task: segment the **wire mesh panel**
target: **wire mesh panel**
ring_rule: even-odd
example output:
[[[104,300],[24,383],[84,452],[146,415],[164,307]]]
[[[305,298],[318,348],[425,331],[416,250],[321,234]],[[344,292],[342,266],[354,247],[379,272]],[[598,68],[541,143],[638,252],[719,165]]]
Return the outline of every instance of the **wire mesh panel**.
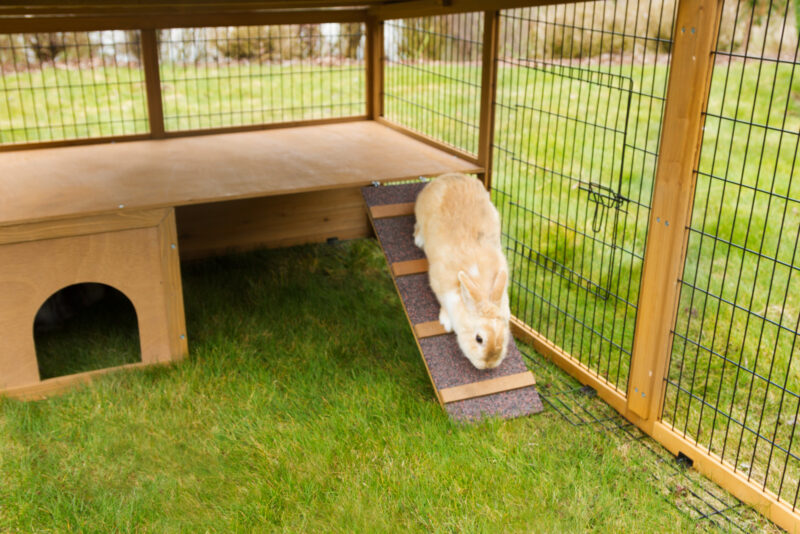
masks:
[[[175,29],[163,30],[159,34],[162,90],[165,129],[169,131],[225,127],[365,115],[366,104],[364,53],[365,29],[363,23],[347,23]]]
[[[386,118],[468,153],[477,154],[479,131],[483,21],[483,13],[461,14],[385,21],[384,30],[384,114]]]
[[[103,31],[99,32],[70,32],[0,35],[0,144],[17,144],[83,138],[116,136],[149,132],[140,45],[139,31]]]
[[[626,389],[649,213],[664,103],[675,4],[670,2],[607,1],[502,11],[495,119],[493,197],[502,217],[504,239],[513,273],[511,287],[512,313],[622,392]]]
[[[708,102],[689,238],[662,414],[663,420],[750,479],[796,507],[799,487],[800,465],[797,419],[800,408],[800,345],[797,340],[800,317],[800,255],[800,160],[797,155],[800,138],[800,73],[798,59],[798,13],[791,3],[755,3],[726,0],[715,55],[715,65]]]

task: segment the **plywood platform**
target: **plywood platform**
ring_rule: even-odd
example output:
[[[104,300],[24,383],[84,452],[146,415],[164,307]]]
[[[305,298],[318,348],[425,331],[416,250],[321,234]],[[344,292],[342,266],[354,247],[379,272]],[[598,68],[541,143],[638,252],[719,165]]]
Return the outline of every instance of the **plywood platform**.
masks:
[[[392,181],[451,172],[476,172],[480,170],[474,164],[425,144],[372,121],[343,123],[170,139],[44,149],[0,153],[0,226],[75,216],[84,216],[118,210],[185,206],[212,202],[362,186],[375,181]]]
[[[439,305],[428,283],[427,264],[424,254],[413,242],[413,203],[424,183],[362,188],[372,223],[391,269],[392,274],[439,401],[454,420],[469,421],[491,416],[510,418],[538,413],[543,409],[532,374],[528,371],[512,337],[508,355],[500,367],[492,370],[477,370],[461,353],[454,334],[447,334],[438,321]]]

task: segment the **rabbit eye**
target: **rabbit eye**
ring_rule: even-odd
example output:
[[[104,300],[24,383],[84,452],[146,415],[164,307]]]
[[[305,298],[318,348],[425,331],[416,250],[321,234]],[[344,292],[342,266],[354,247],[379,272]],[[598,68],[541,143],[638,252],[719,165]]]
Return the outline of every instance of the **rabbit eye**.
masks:
[[[480,345],[483,341],[483,339],[480,335],[476,335],[476,340]]]

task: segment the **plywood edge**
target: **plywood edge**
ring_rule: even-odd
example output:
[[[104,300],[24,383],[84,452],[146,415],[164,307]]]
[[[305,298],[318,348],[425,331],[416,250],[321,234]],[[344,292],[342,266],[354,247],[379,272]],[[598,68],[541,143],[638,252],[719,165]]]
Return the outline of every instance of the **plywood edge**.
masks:
[[[529,371],[523,372],[459,386],[444,388],[439,391],[442,400],[445,404],[480,397],[531,386],[536,384],[533,374]]]
[[[180,269],[180,257],[174,209],[170,209],[158,228],[158,235],[161,260],[161,272],[168,325],[167,331],[170,335],[169,344],[169,360],[178,361],[188,356],[188,346],[181,274]]]
[[[10,388],[4,390],[0,390],[0,396],[21,400],[39,400],[62,393],[73,388],[77,385],[88,384],[93,380],[101,376],[114,372],[132,369],[138,369],[150,366],[154,364],[140,362],[122,365],[42,380],[38,383]],[[171,362],[163,362],[166,364]]]
[[[402,203],[379,205],[370,207],[371,215],[374,219],[388,218],[395,217],[413,215],[415,203],[411,202],[412,203]]]
[[[120,210],[101,214],[69,217],[43,221],[15,224],[0,227],[0,244],[6,244],[84,235],[157,226],[167,217],[171,210],[166,208],[139,210]]]
[[[447,334],[448,333],[438,320],[436,321],[432,321],[420,323],[414,325],[414,330],[416,337],[421,339],[424,338]]]
[[[423,273],[428,271],[428,260],[423,258],[423,259],[412,260],[396,262],[392,263],[391,266],[392,271],[395,277],[404,276]]]

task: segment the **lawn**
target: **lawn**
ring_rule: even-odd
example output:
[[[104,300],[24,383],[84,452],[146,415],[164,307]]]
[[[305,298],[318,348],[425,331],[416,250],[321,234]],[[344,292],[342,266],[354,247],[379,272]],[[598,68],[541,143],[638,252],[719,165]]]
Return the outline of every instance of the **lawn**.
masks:
[[[0,531],[21,532],[142,532],[363,531],[474,532],[616,532],[715,529],[712,523],[697,523],[674,505],[686,496],[686,485],[666,490],[654,474],[666,470],[640,443],[586,427],[572,427],[551,409],[534,417],[464,426],[451,423],[437,403],[377,243],[368,239],[350,242],[251,253],[185,264],[183,276],[191,357],[171,367],[113,374],[66,395],[40,402],[0,401]],[[114,331],[112,313],[102,313],[92,323],[76,321],[60,339],[61,343],[87,346],[98,331]],[[535,369],[540,390],[549,395],[573,382],[537,356]],[[84,366],[103,365],[109,357],[120,357],[113,342],[111,352],[98,343],[84,351]],[[745,528],[772,528],[754,513],[743,519]],[[127,352],[135,359],[138,347],[128,339]]]
[[[735,63],[715,67],[704,139],[663,418],[686,432],[786,499],[792,500],[800,477],[800,459],[785,453],[796,441],[800,386],[795,357],[800,355],[795,339],[800,312],[797,247],[798,225],[797,141],[800,116],[800,80],[786,64]],[[499,66],[493,197],[503,217],[505,240],[513,273],[512,298],[514,312],[622,391],[626,391],[656,158],[667,69],[664,65],[610,65],[565,76],[552,67]],[[166,67],[162,68],[166,124],[170,130],[317,118],[361,112],[363,97],[360,69],[296,66]],[[0,77],[0,142],[36,141],[62,137],[145,132],[142,72],[125,66],[94,70],[95,80],[71,70],[50,70]],[[470,152],[476,150],[479,70],[475,65],[433,65],[387,68],[386,115]],[[240,317],[209,325],[220,336],[235,335]],[[607,202],[622,199],[615,207],[601,207],[588,189],[590,182]],[[630,108],[626,107],[626,91],[632,92]]]

